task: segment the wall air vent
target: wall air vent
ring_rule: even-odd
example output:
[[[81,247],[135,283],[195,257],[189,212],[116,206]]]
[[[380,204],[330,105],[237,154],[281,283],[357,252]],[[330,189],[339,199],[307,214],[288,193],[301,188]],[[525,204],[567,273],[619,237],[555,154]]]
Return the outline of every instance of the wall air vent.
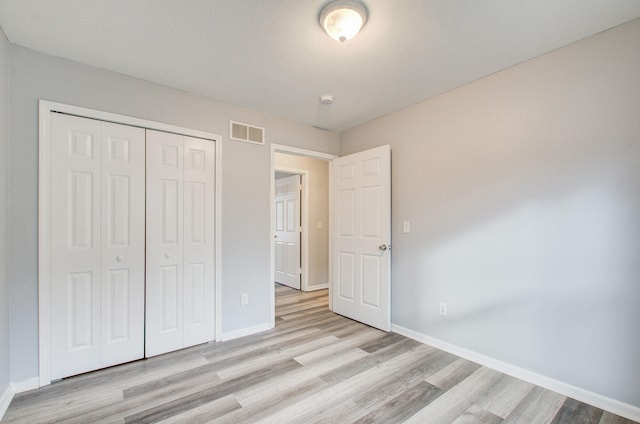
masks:
[[[251,125],[234,121],[230,121],[230,138],[234,140],[242,141],[251,143],[256,144],[264,144],[264,138],[265,130],[264,128]]]

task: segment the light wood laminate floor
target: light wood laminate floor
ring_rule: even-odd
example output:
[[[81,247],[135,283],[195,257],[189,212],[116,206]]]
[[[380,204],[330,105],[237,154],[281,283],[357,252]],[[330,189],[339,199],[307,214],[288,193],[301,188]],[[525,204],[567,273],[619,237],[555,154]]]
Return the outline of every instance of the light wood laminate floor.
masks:
[[[164,355],[66,379],[43,388],[16,395],[2,422],[13,423],[279,423],[431,423],[454,424],[487,423],[559,424],[563,423],[628,424],[632,422],[590,406],[540,388],[393,333],[385,333],[334,314],[327,309],[327,290],[305,293],[276,285],[276,329],[267,332],[226,342],[203,345]]]

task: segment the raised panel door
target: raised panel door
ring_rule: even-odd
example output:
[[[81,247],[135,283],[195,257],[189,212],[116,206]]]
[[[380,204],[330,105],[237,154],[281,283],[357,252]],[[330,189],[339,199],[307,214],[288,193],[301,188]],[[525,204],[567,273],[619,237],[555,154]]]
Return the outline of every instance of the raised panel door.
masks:
[[[51,206],[51,338],[51,378],[56,379],[95,369],[100,367],[100,293],[101,259],[100,193],[101,123],[60,114],[54,112],[51,117],[51,185],[52,189]]]
[[[183,209],[183,142],[181,136],[157,131],[147,130],[146,157],[146,194],[147,208],[146,231],[146,313],[145,356],[151,356],[182,348],[184,335],[183,328]]]
[[[333,279],[332,302],[334,312],[386,331],[390,331],[390,214],[391,210],[390,187],[390,146],[383,146],[336,159],[333,168],[334,195],[333,228]]]
[[[300,230],[300,188],[300,175],[293,175],[288,177],[280,178],[275,181],[275,241],[275,273],[274,278],[276,282],[299,290],[301,285]]]
[[[101,321],[102,325],[101,338],[101,364],[104,367],[144,357],[145,241],[145,165],[145,131],[140,128],[102,122],[102,158],[101,243],[101,282]]]
[[[190,346],[214,340],[215,334],[214,320],[215,242],[215,172],[215,146],[212,141],[183,136],[184,158],[184,315],[184,346]]]
[[[143,357],[144,308],[144,133],[141,129],[52,112],[51,119],[51,316],[51,378],[56,379]]]

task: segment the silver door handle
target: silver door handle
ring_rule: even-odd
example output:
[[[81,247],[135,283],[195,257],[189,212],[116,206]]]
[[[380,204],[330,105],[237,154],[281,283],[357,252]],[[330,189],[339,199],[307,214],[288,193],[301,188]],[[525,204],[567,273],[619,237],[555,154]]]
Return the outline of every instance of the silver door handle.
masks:
[[[116,256],[116,260],[117,262],[121,262],[123,258],[121,257],[123,256]]]
[[[386,251],[388,248],[389,247],[385,244],[381,244],[379,247],[379,250],[384,251]]]
[[[170,256],[168,253],[165,253],[164,257],[168,259]]]

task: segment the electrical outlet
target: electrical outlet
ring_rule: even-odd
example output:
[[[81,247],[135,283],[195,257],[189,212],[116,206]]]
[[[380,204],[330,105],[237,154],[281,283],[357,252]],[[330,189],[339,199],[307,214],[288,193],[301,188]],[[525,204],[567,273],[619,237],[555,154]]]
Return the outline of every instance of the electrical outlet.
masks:
[[[249,301],[248,293],[245,293],[241,294],[241,305],[248,305]]]
[[[439,313],[442,315],[446,316],[447,314],[447,304],[443,302],[442,301],[439,305]]]

